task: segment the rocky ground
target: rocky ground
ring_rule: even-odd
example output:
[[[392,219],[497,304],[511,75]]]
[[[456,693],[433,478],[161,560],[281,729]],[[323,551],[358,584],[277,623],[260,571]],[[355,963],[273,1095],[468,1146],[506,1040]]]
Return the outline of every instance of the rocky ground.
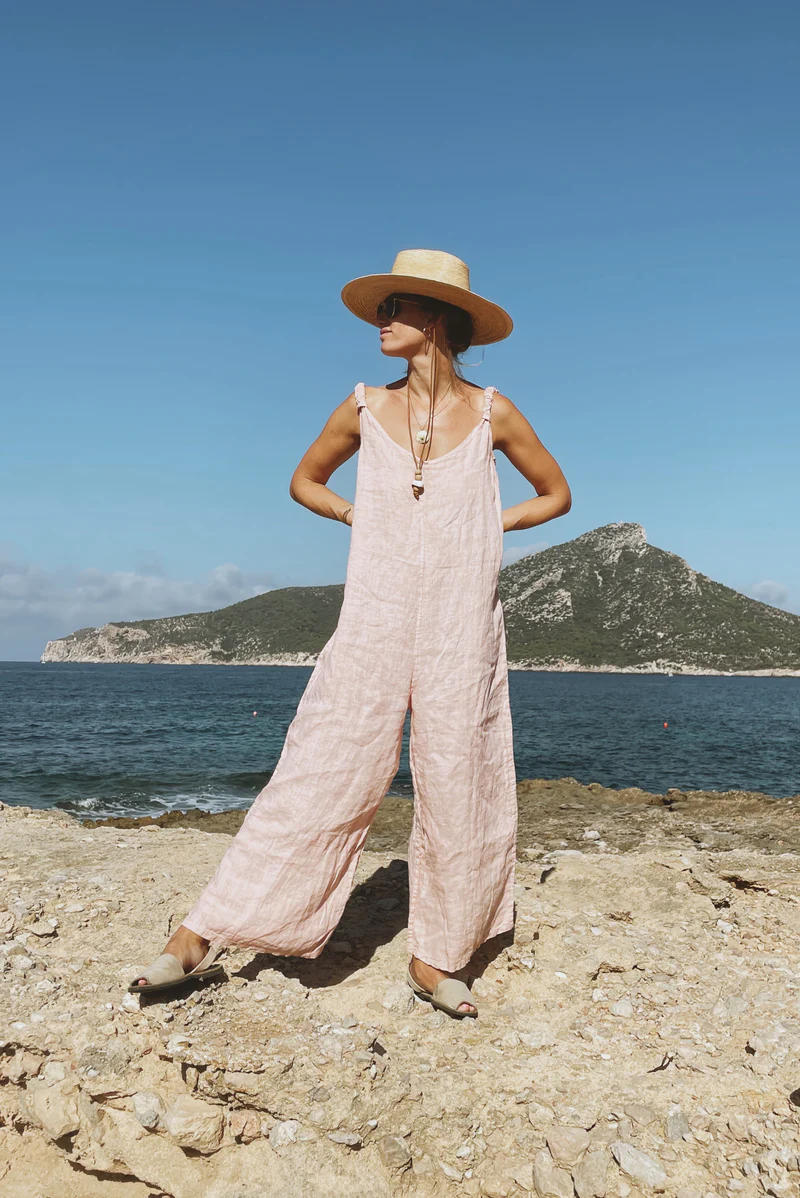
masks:
[[[611,791],[566,780],[521,783],[516,932],[486,945],[465,973],[481,1006],[478,1020],[453,1021],[413,997],[404,983],[407,882],[404,851],[410,810],[406,800],[386,801],[359,866],[355,888],[336,936],[315,962],[230,949],[224,981],[157,1002],[126,995],[128,979],[159,953],[230,842],[218,818],[183,817],[184,826],[85,824],[63,814],[0,805],[0,1186],[4,1198],[262,1198],[280,1196],[486,1195],[490,1198],[639,1198],[656,1192],[677,1198],[796,1198],[800,1191],[800,890],[797,798],[777,800],[761,795]]]

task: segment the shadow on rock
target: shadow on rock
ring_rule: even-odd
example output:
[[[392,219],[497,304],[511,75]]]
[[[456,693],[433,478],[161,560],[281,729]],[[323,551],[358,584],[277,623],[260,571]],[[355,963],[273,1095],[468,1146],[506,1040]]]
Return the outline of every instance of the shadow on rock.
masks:
[[[280,957],[260,952],[235,975],[253,981],[265,969],[274,969],[312,989],[338,984],[369,963],[379,947],[390,942],[408,923],[408,874],[406,861],[395,859],[385,866],[380,867],[365,881],[353,889],[336,930],[318,958]]]
[[[409,897],[407,861],[396,859],[381,867],[353,889],[336,930],[319,958],[280,957],[260,952],[235,975],[251,981],[255,981],[264,969],[277,970],[288,978],[295,978],[311,990],[338,984],[369,964],[379,947],[389,943],[407,926]],[[493,938],[482,945],[465,970],[470,977],[480,977],[497,956],[514,941],[513,931]]]

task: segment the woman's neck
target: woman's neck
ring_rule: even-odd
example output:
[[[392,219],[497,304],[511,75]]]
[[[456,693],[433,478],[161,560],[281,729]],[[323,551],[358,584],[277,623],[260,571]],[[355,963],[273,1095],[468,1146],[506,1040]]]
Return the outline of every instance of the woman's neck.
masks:
[[[430,398],[432,363],[430,353],[436,354],[435,389],[437,394],[433,398],[434,404],[446,395],[454,391],[460,394],[459,377],[453,370],[451,356],[438,348],[431,346],[428,354],[420,353],[409,359],[406,380],[407,393],[421,403],[429,404]]]

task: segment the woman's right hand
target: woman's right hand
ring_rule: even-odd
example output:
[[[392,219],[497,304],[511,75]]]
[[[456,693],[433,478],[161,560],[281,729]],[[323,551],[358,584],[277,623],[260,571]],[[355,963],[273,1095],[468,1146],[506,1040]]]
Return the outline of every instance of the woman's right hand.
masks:
[[[342,521],[351,526],[352,526],[353,511],[353,507],[351,504],[344,512],[342,516],[340,517]]]

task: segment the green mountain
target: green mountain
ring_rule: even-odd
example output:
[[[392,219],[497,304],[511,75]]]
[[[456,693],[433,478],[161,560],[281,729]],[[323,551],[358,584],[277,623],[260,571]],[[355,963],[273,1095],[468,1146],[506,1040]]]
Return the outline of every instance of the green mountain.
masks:
[[[693,673],[800,673],[800,617],[749,598],[694,571],[676,555],[648,545],[641,525],[618,523],[598,528],[573,540],[516,561],[501,571],[499,584],[505,619],[509,664],[518,668]],[[98,629],[87,628],[47,644],[41,661],[125,662],[192,664],[311,664],[336,627],[344,589],[342,585],[281,588],[216,611],[150,620],[110,623]]]
[[[681,557],[647,544],[644,530],[639,524],[610,524],[510,565],[502,571],[500,588],[505,618],[509,660],[531,667],[564,663],[570,668],[658,669],[679,672],[800,672],[800,617],[748,597],[693,570]]]

